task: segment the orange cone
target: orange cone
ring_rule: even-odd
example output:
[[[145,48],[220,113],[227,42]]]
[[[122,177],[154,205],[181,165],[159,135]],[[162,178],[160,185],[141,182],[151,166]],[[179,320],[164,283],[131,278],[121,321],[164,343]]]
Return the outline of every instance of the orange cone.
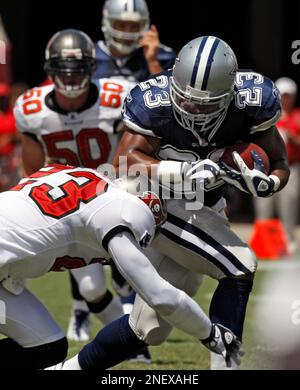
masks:
[[[274,260],[279,258],[283,256],[289,256],[288,246],[288,242],[286,234],[283,226],[279,219],[271,219],[269,220],[260,220],[256,221],[254,225],[254,229],[252,235],[250,239],[250,245],[253,250],[258,258],[264,260]]]

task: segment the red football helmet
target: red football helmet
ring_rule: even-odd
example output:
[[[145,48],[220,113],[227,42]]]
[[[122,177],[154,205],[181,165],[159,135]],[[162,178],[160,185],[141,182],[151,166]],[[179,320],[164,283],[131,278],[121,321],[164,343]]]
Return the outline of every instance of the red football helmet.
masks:
[[[154,217],[157,226],[158,226],[162,225],[165,221],[167,216],[167,210],[166,201],[160,198],[159,197],[155,192],[149,191],[145,191],[142,196],[138,196],[150,209]]]
[[[158,185],[156,185],[152,182],[145,176],[141,176],[137,177],[124,177],[117,180],[116,181],[117,186],[126,191],[136,196],[144,202],[149,208],[153,214],[156,226],[160,226],[165,222],[167,215],[167,205],[165,200],[159,197],[158,192]]]

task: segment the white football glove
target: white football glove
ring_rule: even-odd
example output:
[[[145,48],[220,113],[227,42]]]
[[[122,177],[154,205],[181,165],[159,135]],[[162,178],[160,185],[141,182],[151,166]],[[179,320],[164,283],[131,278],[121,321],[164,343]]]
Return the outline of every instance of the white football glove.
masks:
[[[159,163],[157,169],[157,178],[162,189],[173,192],[175,194],[184,194],[185,196],[197,194],[204,190],[209,190],[209,187],[214,185],[218,181],[224,182],[220,177],[220,168],[216,163],[209,159],[201,160],[193,162],[184,162],[168,160],[164,160]]]
[[[233,159],[240,170],[240,172],[230,167],[223,162],[219,163],[221,170],[221,176],[224,181],[255,197],[268,197],[278,190],[280,185],[280,181],[278,177],[274,175],[267,176],[264,172],[264,165],[262,160],[258,154],[252,149],[251,154],[254,161],[254,169],[249,169],[242,158],[237,152],[233,152]]]
[[[198,185],[201,189],[205,189],[209,186],[215,183],[219,176],[221,171],[219,166],[216,163],[209,159],[205,159],[203,160],[199,160],[195,162],[190,163],[186,163],[183,167],[183,176],[184,180],[191,184],[192,190],[196,191]]]
[[[231,330],[219,324],[212,324],[212,330],[210,335],[207,339],[201,340],[202,344],[211,351],[217,354],[222,355],[226,363],[227,368],[232,366],[232,361],[239,365],[240,363],[241,356],[243,356],[244,352],[242,348],[242,344],[234,334]]]

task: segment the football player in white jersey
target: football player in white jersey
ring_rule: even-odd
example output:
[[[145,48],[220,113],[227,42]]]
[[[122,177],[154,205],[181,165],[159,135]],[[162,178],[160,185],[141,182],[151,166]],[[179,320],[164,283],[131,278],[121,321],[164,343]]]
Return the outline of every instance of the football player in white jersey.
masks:
[[[24,287],[26,279],[39,277],[50,271],[60,271],[71,268],[82,267],[102,259],[112,259],[122,274],[147,303],[151,307],[163,318],[171,324],[203,341],[208,348],[214,348],[227,359],[231,359],[232,347],[238,350],[238,343],[234,335],[230,331],[212,323],[202,310],[187,294],[173,286],[160,276],[143,250],[152,242],[158,227],[166,220],[166,205],[148,185],[136,192],[136,179],[128,178],[121,180],[117,186],[94,170],[55,164],[43,168],[28,178],[22,179],[18,185],[0,195],[0,299],[6,313],[1,313],[0,330],[8,338],[0,340],[0,368],[40,369],[55,364],[65,358],[67,351],[67,342],[63,332],[40,301]],[[227,347],[228,331],[231,337],[231,348]],[[145,345],[143,341],[137,339],[133,348],[137,348],[137,344]],[[118,355],[111,346],[111,353]],[[211,337],[217,343],[211,344]],[[148,278],[152,283],[144,283]]]
[[[96,168],[100,165],[109,161],[118,141],[116,127],[120,121],[122,104],[127,93],[133,85],[125,80],[119,80],[103,79],[91,81],[92,76],[96,68],[94,44],[84,32],[68,29],[56,33],[50,40],[46,49],[45,71],[54,84],[31,89],[18,99],[14,110],[17,126],[22,134],[22,153],[25,175],[27,176],[44,166],[46,160],[91,168]],[[93,312],[105,325],[123,314],[122,306],[118,298],[113,298],[111,292],[106,288],[102,265],[96,264],[85,269],[72,271],[73,277],[77,280],[80,294],[77,300],[73,301],[73,313],[69,326],[68,335],[69,339],[84,341],[88,340],[88,312]],[[85,298],[83,302],[81,296]]]

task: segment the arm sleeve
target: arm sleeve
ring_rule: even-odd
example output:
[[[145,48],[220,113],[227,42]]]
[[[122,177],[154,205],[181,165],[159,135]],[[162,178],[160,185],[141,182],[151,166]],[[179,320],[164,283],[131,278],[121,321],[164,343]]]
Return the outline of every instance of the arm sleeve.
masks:
[[[143,96],[140,90],[139,86],[134,87],[127,96],[125,100],[122,112],[122,118],[126,126],[135,132],[141,134],[156,137],[160,137],[153,129],[153,124],[151,118],[149,114],[149,110],[146,110],[143,103],[144,103]]]
[[[147,247],[151,242],[155,233],[155,223],[154,218],[149,208],[137,197],[119,189],[113,189],[102,195],[104,207],[102,207],[93,214],[88,223],[91,231],[95,232],[98,243],[108,252],[108,245],[110,241],[114,236],[124,232],[129,232],[135,239],[137,244],[142,247]]]
[[[211,328],[211,323],[208,317],[202,310],[197,303],[184,292],[171,285],[168,281],[162,278],[151,263],[149,259],[137,245],[133,237],[128,233],[123,233],[122,235],[118,235],[111,239],[109,243],[109,252],[116,265],[120,272],[132,287],[143,299],[148,305],[173,326],[199,339],[204,339],[210,334]],[[123,249],[126,248],[126,253]]]
[[[269,79],[266,78],[262,95],[262,102],[261,107],[257,110],[255,110],[255,113],[252,118],[251,134],[259,132],[264,131],[274,126],[279,119],[281,115],[280,95],[278,90],[274,83]],[[248,109],[251,111],[251,108]]]
[[[163,293],[164,289],[172,286],[159,275],[143,251],[138,245],[133,235],[128,232],[124,232],[119,234],[118,234],[111,238],[108,244],[109,253],[115,264],[123,276],[135,291],[151,306],[155,303],[157,294]],[[123,251],[125,247],[127,251]]]

